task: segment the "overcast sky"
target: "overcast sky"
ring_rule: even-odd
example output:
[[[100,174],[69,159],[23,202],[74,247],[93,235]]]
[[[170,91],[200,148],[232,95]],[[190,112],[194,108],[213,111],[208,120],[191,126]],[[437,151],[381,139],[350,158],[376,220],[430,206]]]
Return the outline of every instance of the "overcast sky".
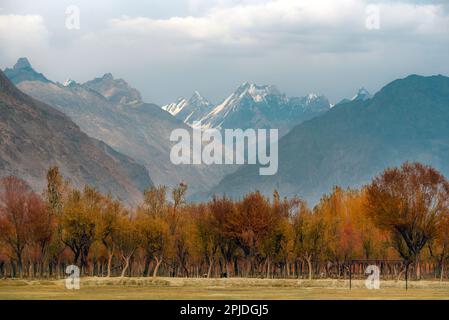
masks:
[[[334,103],[345,97],[350,97],[362,86],[374,92],[392,80],[414,73],[426,75],[439,74],[449,75],[449,0],[418,1],[316,0],[162,0],[133,1],[105,0],[99,1],[1,0],[0,5],[0,68],[11,67],[20,56],[27,56],[36,70],[53,80],[62,82],[68,78],[83,82],[108,72],[127,81],[141,91],[146,101],[161,104],[170,102],[181,96],[190,96],[196,89],[216,104],[246,80],[260,84],[273,84],[288,95],[297,96],[312,92],[325,94]],[[80,30],[66,29],[66,9],[70,4],[80,8]],[[379,11],[379,28],[376,28],[376,7]]]

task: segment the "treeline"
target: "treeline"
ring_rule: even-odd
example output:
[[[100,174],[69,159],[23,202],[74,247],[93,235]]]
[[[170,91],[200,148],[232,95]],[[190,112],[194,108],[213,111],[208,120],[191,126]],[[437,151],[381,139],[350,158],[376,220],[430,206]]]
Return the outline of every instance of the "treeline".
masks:
[[[449,184],[442,175],[432,168],[416,163],[406,163],[400,168],[388,169],[361,190],[346,190],[336,187],[312,209],[299,198],[282,198],[276,190],[270,199],[255,191],[237,201],[224,197],[215,197],[206,203],[194,204],[185,202],[187,187],[184,183],[171,190],[161,186],[151,188],[144,193],[142,204],[131,210],[119,201],[88,186],[81,190],[74,188],[61,176],[57,167],[50,168],[47,175],[47,187],[42,195],[35,194],[25,182],[15,177],[5,177],[0,182],[0,277],[65,277],[65,267],[73,264],[80,266],[82,276],[102,276],[241,277],[257,277],[338,278],[347,277],[353,259],[379,260],[383,263],[382,274],[397,278],[410,269],[418,280],[422,276],[446,278],[446,262],[449,256]],[[363,274],[363,269],[356,263],[351,271]],[[387,262],[400,259],[400,264]]]

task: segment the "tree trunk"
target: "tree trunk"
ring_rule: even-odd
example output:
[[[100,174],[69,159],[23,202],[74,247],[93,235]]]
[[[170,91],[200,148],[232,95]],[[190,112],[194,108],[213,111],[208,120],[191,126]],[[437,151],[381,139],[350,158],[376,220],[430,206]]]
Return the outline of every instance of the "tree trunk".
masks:
[[[232,263],[231,259],[225,259],[225,266],[226,276],[229,277],[231,276],[231,272],[230,272],[232,269]]]
[[[270,269],[271,265],[269,257],[267,260],[267,270],[266,277],[269,278],[270,278]]]
[[[306,257],[306,259],[308,266],[309,280],[312,280],[313,274],[312,266],[312,262],[310,257]]]
[[[17,265],[18,273],[18,277],[22,278],[23,274],[23,267],[22,256],[22,252],[18,250],[16,254],[17,258]]]
[[[207,276],[207,278],[210,278],[212,270],[214,260],[213,262],[213,258],[210,258],[209,261],[209,266]]]
[[[107,273],[107,277],[111,277],[112,271],[112,264],[113,254],[112,250],[109,254],[108,252],[108,256]]]
[[[149,276],[150,271],[151,259],[151,255],[149,254],[145,254],[144,269],[142,273],[142,276],[147,277]]]
[[[122,279],[124,277],[129,266],[130,257],[123,257],[123,259],[125,263],[125,265],[122,271],[121,275]]]
[[[416,255],[415,260],[415,266],[416,280],[420,280],[421,272],[420,273],[420,268],[419,255]]]
[[[73,264],[76,265],[78,264],[78,261],[80,257],[81,252],[80,250],[76,250],[75,252],[74,250],[74,260]]]
[[[156,265],[154,270],[153,273],[153,278],[157,277],[158,270],[163,260],[163,258],[160,259],[160,260],[156,257],[155,256],[156,261]]]
[[[129,261],[131,258],[132,257],[128,257],[122,256],[123,261],[125,262],[125,266],[123,267],[122,274],[120,276],[121,278],[125,277],[126,273],[126,272],[128,269],[129,265]]]

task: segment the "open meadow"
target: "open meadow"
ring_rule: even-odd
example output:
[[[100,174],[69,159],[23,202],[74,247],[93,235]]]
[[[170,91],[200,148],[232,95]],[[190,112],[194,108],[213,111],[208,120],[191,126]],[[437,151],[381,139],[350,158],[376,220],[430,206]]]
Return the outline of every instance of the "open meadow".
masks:
[[[81,278],[80,290],[70,290],[66,289],[64,280],[0,280],[0,299],[61,299],[65,300],[116,299],[172,299],[176,300],[191,299],[200,299],[236,300],[243,299],[306,300],[327,299],[335,300],[348,299],[449,299],[449,282],[428,281],[409,282],[409,290],[405,291],[405,281],[381,281],[381,288],[377,290],[369,290],[365,288],[363,280],[353,280],[353,289],[349,290],[349,280],[318,280],[276,279],[244,279],[240,278],[226,279],[146,278]]]

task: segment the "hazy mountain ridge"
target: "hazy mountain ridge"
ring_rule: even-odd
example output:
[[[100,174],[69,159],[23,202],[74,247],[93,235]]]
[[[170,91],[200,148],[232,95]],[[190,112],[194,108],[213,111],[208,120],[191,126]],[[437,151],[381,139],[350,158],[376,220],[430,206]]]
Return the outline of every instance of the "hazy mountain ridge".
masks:
[[[72,118],[88,134],[107,143],[120,152],[129,155],[148,168],[155,182],[170,186],[183,181],[188,183],[192,194],[197,193],[202,199],[215,193],[241,197],[244,193],[257,189],[269,195],[276,187],[284,195],[299,195],[314,203],[335,185],[358,187],[367,182],[386,167],[399,165],[405,161],[418,161],[432,165],[449,177],[449,165],[446,160],[449,156],[449,78],[443,76],[425,77],[414,75],[391,82],[373,96],[362,87],[352,99],[347,99],[331,108],[329,102],[325,97],[312,94],[302,97],[288,97],[273,86],[259,86],[249,83],[244,83],[218,106],[214,106],[197,92],[189,99],[179,99],[178,103],[164,106],[165,111],[156,105],[143,102],[138,91],[121,79],[115,79],[110,73],[83,84],[68,80],[64,85],[36,77],[33,68],[22,61],[17,68],[9,69],[12,78],[17,79],[19,88],[35,97],[57,107]],[[223,176],[234,169],[224,166],[183,165],[178,167],[170,163],[169,156],[171,145],[169,136],[173,129],[182,128],[192,130],[184,121],[191,125],[199,119],[203,128],[280,128],[283,136],[279,143],[279,172],[274,176],[259,176],[259,166],[244,166],[231,175]],[[20,65],[25,65],[26,73],[18,76],[11,71],[23,70]],[[135,173],[132,169],[128,174],[136,178]]]
[[[125,80],[121,79],[115,79],[111,73],[106,73],[103,77],[94,79],[83,84],[84,86],[93,90],[99,93],[110,101],[114,104],[119,105],[135,105],[143,103],[140,93],[136,89],[131,87]]]
[[[339,101],[336,105],[346,103],[353,101],[363,101],[368,100],[373,98],[373,95],[368,91],[364,88],[363,87],[358,90],[358,91],[351,99],[345,98]]]
[[[44,75],[35,71],[32,67],[27,58],[19,58],[17,62],[13,68],[6,68],[4,72],[7,77],[15,84],[24,81],[33,81],[52,82],[47,79]]]
[[[246,192],[256,189],[270,195],[275,187],[284,195],[300,195],[314,204],[324,193],[329,192],[334,185],[358,187],[367,182],[386,167],[396,166],[406,161],[419,161],[433,166],[449,177],[449,99],[449,78],[442,76],[425,77],[414,75],[394,81],[384,87],[371,99],[358,99],[335,106],[328,112],[293,128],[279,143],[279,170],[276,176],[258,176],[258,166],[245,166],[224,178],[211,193],[226,194],[239,197]]]

